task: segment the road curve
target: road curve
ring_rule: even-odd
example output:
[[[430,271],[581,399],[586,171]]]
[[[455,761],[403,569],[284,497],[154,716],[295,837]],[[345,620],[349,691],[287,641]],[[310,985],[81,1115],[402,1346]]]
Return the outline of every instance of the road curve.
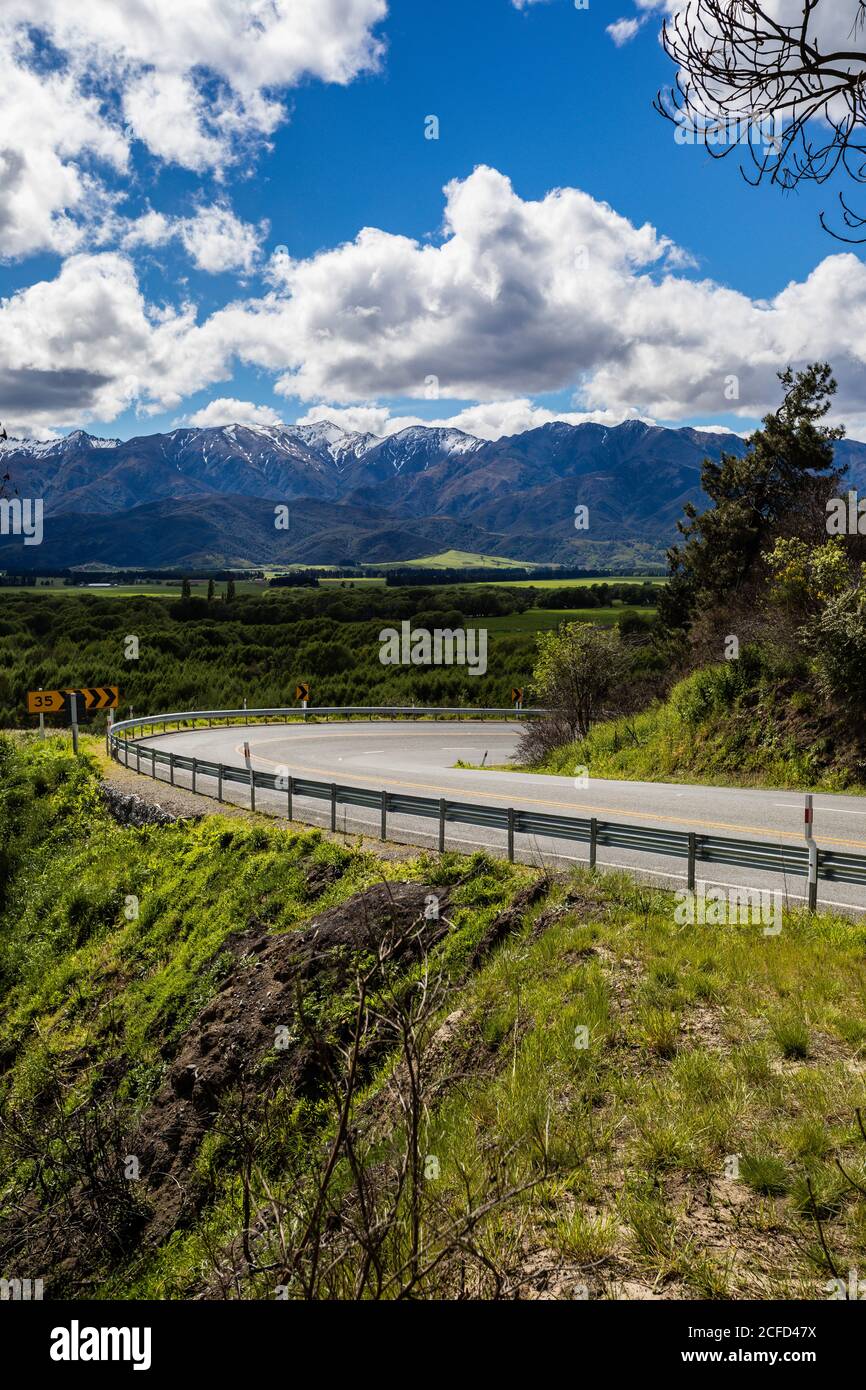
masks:
[[[520,731],[514,723],[380,721],[312,724],[234,726],[157,734],[141,744],[226,764],[244,765],[244,743],[248,743],[254,769],[425,796],[480,802],[579,817],[591,816],[647,826],[793,844],[803,840],[803,795],[792,792],[590,779],[586,787],[567,777],[456,768],[455,762],[503,764],[515,754]],[[866,798],[835,795],[815,796],[815,835],[820,846],[866,854]],[[666,857],[599,848],[599,865],[639,869],[656,882],[682,882],[683,863]],[[703,881],[784,889],[793,900],[802,897],[804,883],[767,873],[726,867],[710,878],[710,866],[704,866]],[[583,862],[585,846],[554,840],[520,845],[530,837],[518,837],[518,858]],[[448,826],[448,846],[458,849],[501,845],[502,833],[480,827]],[[389,838],[431,843],[430,823],[396,816],[389,818]],[[821,884],[822,903],[866,909],[862,887]],[[376,813],[355,807],[340,809],[340,828],[376,833]],[[284,794],[257,791],[258,809],[279,811],[284,805]],[[299,818],[321,824],[326,816],[320,802],[298,805]],[[231,796],[244,797],[243,788],[232,788]],[[179,772],[180,785],[189,777]]]

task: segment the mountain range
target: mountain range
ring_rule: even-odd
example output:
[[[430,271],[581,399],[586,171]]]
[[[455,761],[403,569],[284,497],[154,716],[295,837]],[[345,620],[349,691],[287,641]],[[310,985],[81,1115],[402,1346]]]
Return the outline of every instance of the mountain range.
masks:
[[[385,438],[345,430],[328,421],[312,425],[187,428],[125,440],[96,438],[81,430],[54,441],[5,440],[0,445],[0,471],[11,476],[6,488],[22,498],[44,499],[44,543],[25,546],[20,536],[0,536],[0,566],[35,571],[90,564],[122,567],[239,567],[297,563],[342,565],[406,561],[453,549],[538,563],[562,563],[592,568],[659,561],[673,538],[685,502],[706,503],[699,486],[702,461],[746,449],[743,439],[730,433],[666,428],[631,420],[614,427],[556,422],[490,443],[455,429],[413,426]],[[866,444],[843,440],[837,447],[839,461],[848,467],[850,484],[866,492]],[[575,507],[589,508],[589,529],[575,530]],[[288,528],[277,529],[275,508],[288,507]]]

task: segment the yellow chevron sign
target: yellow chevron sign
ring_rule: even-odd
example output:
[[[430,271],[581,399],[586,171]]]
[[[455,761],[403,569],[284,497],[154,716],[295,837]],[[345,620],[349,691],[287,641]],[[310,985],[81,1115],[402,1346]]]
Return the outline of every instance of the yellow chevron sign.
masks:
[[[309,683],[299,683],[296,687],[296,699],[302,701],[309,701],[310,695],[310,687]]]
[[[84,688],[66,691],[70,696],[73,692],[84,699],[84,707],[86,711],[113,709],[117,708],[119,704],[119,688],[115,686],[105,686],[107,687]]]
[[[27,698],[27,709],[30,714],[65,712],[71,704],[70,696],[74,694],[79,697],[79,711],[99,711],[118,708],[120,700],[119,689],[116,685],[91,688],[66,688],[62,690],[29,691]]]

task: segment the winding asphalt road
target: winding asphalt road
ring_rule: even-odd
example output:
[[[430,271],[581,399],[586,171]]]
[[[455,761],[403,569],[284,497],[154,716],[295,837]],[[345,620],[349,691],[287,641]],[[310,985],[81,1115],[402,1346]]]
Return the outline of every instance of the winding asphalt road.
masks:
[[[160,734],[140,742],[203,760],[243,766],[245,742],[249,744],[252,766],[260,770],[425,796],[480,802],[562,815],[587,816],[639,825],[791,844],[803,842],[803,798],[800,793],[591,779],[586,787],[567,777],[455,768],[455,762],[506,764],[515,753],[520,729],[515,723],[379,721],[311,724],[234,726]],[[866,798],[836,795],[815,796],[815,834],[819,846],[866,854]],[[598,866],[637,869],[648,881],[683,886],[685,869],[681,860],[600,846]],[[699,877],[706,883],[781,889],[793,900],[803,898],[804,882],[754,870],[699,866]],[[586,862],[587,849],[580,843],[517,836],[517,857],[526,861]],[[463,850],[502,845],[502,832],[481,827],[448,825],[447,847]],[[431,845],[436,833],[429,821],[389,814],[389,839]],[[819,885],[821,904],[866,909],[864,888],[836,883]],[[378,835],[378,813],[364,808],[340,807],[338,825],[349,831]],[[323,825],[330,814],[321,802],[296,799],[296,817]],[[285,794],[257,789],[258,810],[285,811]],[[227,783],[225,795],[246,803],[246,789]],[[178,785],[189,785],[189,774],[177,772]],[[209,779],[199,778],[200,789],[210,792]]]

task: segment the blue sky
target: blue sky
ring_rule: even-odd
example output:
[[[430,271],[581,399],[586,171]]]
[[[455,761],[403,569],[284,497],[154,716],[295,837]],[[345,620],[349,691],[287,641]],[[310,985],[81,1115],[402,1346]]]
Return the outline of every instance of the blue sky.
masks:
[[[25,131],[13,232],[0,214],[0,416],[37,433],[76,427],[124,437],[193,421],[218,423],[221,400],[265,422],[333,416],[351,427],[390,428],[401,419],[451,420],[495,434],[535,420],[538,408],[569,418],[643,416],[667,423],[721,423],[743,431],[772,404],[775,369],[813,354],[830,353],[845,377],[844,405],[856,419],[862,380],[855,315],[866,296],[860,251],[835,244],[818,225],[819,210],[833,205],[834,190],[805,188],[793,195],[743,182],[736,154],[723,161],[675,142],[673,128],[652,110],[652,97],[673,75],[658,41],[660,16],[627,0],[539,1],[519,9],[510,1],[345,0],[358,26],[337,81],[329,80],[329,58],[273,64],[252,57],[241,73],[214,43],[215,77],[197,77],[192,125],[189,106],[196,34],[179,33],[175,51],[191,48],[162,74],[152,33],[109,40],[96,73],[87,70],[86,38],[47,0],[28,7],[13,0],[0,26],[24,76],[40,64],[69,82],[57,110],[77,131],[71,152]],[[90,181],[65,207],[63,189],[40,212],[20,190],[48,158]],[[320,36],[323,53],[341,43],[338,0],[318,0],[335,18]],[[631,42],[615,45],[607,26],[639,14],[645,21]],[[587,249],[585,279],[575,283],[570,263],[557,263],[569,244]],[[36,48],[22,51],[20,22],[31,12],[44,21]],[[167,0],[145,0],[162,40],[174,22]],[[577,190],[589,199],[566,207],[550,199],[555,189]],[[363,227],[378,229],[377,245],[360,250],[356,238]],[[458,232],[443,220],[461,189]],[[425,139],[425,118],[438,117],[439,139]],[[243,89],[243,118],[225,94]],[[852,324],[839,328],[839,304],[852,314]],[[102,108],[85,107],[95,84]],[[736,404],[723,383],[738,378]],[[291,25],[290,0],[276,0]],[[194,0],[203,19],[212,0]],[[257,99],[270,109],[248,114]]]

